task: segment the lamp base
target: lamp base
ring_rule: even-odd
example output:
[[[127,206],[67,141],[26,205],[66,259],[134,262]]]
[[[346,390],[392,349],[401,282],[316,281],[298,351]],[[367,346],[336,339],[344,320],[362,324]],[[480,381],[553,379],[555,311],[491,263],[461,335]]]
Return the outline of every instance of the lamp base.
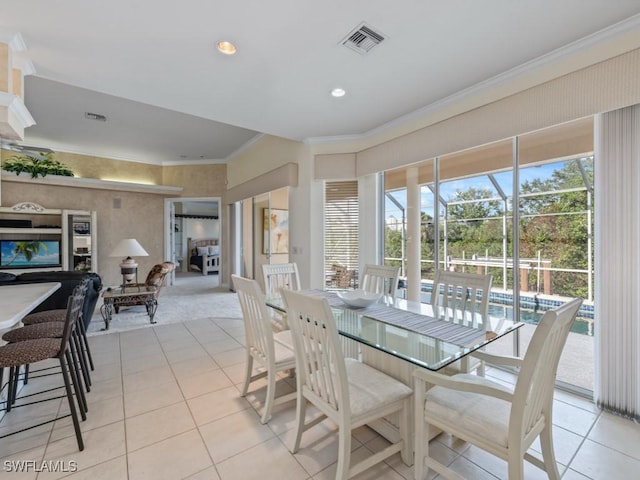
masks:
[[[135,280],[135,284],[139,283],[138,282],[137,274],[138,270],[138,265],[132,257],[128,257],[121,262],[120,264],[121,273],[123,278],[121,288],[123,293],[127,284],[131,283]]]

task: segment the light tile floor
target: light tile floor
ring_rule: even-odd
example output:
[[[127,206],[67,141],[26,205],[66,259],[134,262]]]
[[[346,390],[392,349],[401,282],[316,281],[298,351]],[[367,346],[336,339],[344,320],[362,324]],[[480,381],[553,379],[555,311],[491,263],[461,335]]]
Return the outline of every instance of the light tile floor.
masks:
[[[276,407],[268,425],[260,425],[258,413],[264,396],[264,384],[255,385],[256,390],[244,399],[239,394],[244,372],[243,327],[241,319],[207,319],[90,337],[95,364],[92,390],[88,395],[90,412],[82,427],[86,449],[78,451],[70,420],[64,419],[19,435],[0,440],[0,479],[132,479],[272,480],[334,479],[337,454],[336,427],[324,422],[304,433],[301,451],[293,456],[287,448],[292,442],[295,407],[293,402]],[[636,479],[640,470],[640,425],[600,411],[590,401],[558,391],[555,402],[555,446],[563,480],[587,479]],[[446,435],[440,435],[432,444],[432,452],[464,476],[472,480],[506,478],[506,464],[496,458]],[[66,410],[66,401],[58,400],[11,411],[0,423],[0,435],[38,417],[44,418]],[[412,471],[396,456],[389,461],[359,475],[357,479],[412,479]],[[354,433],[353,455],[359,458],[382,447],[386,441],[364,426]],[[59,382],[58,376],[32,380],[22,391],[41,389],[44,385]],[[547,478],[545,473],[531,466],[526,471],[526,478],[534,480]],[[279,383],[280,393],[293,390],[293,379],[284,377]],[[491,369],[487,374],[504,381],[511,381],[508,374]],[[309,415],[318,414],[309,408]]]

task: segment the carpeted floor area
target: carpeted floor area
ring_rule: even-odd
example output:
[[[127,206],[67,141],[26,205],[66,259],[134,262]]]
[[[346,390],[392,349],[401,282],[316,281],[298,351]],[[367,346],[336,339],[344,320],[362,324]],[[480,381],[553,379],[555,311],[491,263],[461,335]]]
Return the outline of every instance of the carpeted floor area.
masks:
[[[181,322],[187,320],[194,320],[210,318],[242,318],[241,310],[235,293],[219,286],[218,275],[205,276],[194,273],[178,273],[173,285],[167,285],[163,286],[158,302],[158,307],[154,319],[158,325]],[[100,298],[88,329],[88,334],[92,335],[150,327],[149,319],[144,306],[129,307],[121,309],[119,314],[114,314],[108,331],[101,330],[106,326],[99,310],[103,301]]]

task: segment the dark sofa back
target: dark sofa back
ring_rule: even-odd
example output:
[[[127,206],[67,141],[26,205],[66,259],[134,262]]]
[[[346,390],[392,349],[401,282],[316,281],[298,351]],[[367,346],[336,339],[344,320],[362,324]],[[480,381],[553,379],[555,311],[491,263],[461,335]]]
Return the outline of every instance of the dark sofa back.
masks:
[[[32,311],[32,313],[41,311],[66,308],[68,299],[71,295],[75,287],[85,276],[89,276],[93,280],[89,285],[83,307],[83,320],[86,328],[90,322],[93,315],[102,286],[102,281],[100,276],[95,273],[90,273],[70,271],[56,271],[52,272],[29,272],[18,275],[14,281],[6,284],[57,282],[61,282],[61,287]]]

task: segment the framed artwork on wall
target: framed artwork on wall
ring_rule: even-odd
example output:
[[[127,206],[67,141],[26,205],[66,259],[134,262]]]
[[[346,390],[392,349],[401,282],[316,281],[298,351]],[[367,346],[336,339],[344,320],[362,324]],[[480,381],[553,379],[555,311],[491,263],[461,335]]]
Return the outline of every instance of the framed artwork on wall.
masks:
[[[265,208],[263,211],[263,254],[284,254],[288,253],[289,245],[288,210],[276,209],[272,209]]]

